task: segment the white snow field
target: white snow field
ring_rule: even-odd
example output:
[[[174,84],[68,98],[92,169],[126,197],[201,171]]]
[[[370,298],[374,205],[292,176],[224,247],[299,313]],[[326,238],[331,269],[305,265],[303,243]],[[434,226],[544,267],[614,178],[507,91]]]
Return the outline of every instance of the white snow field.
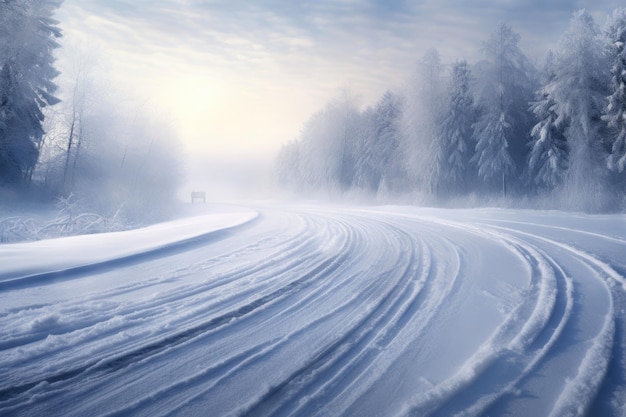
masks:
[[[354,207],[260,204],[249,209],[235,208],[132,231],[0,246],[0,416],[241,416],[442,416],[465,415],[516,416],[626,416],[626,217],[622,215],[591,215],[499,209],[444,210],[407,207]]]

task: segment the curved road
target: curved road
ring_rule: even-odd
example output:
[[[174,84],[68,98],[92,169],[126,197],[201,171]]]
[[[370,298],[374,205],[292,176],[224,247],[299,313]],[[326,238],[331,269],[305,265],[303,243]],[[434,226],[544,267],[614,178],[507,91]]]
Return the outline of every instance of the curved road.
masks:
[[[447,210],[394,207],[371,208],[269,205],[254,208],[260,215],[240,225],[130,256],[117,256],[60,272],[40,271],[25,277],[5,277],[0,289],[0,415],[126,416],[317,415],[321,416],[582,415],[626,416],[626,337],[624,331],[626,305],[626,221],[624,215],[600,216],[495,209]]]

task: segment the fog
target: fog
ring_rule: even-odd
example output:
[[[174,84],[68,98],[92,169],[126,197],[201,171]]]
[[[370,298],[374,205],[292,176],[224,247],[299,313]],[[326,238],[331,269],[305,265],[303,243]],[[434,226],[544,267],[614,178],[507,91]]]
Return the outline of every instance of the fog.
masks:
[[[245,200],[268,199],[275,195],[278,190],[273,175],[275,155],[240,157],[232,155],[228,156],[210,155],[191,155],[187,154],[186,159],[185,179],[177,194],[179,200],[186,203],[190,202],[190,194],[193,190],[206,192],[208,200],[213,201]]]
[[[350,68],[338,58],[323,57],[310,67],[348,71],[340,78],[313,72],[308,81],[294,78],[303,68],[279,60],[270,68],[261,56],[257,73],[235,61],[230,67],[195,59],[198,55],[167,55],[167,45],[152,55],[149,67],[141,49],[119,51],[106,40],[109,29],[87,33],[75,17],[87,11],[70,2],[29,1],[2,4],[3,36],[12,40],[0,49],[2,109],[0,124],[0,204],[8,214],[25,202],[42,204],[42,211],[65,213],[87,213],[131,227],[172,218],[183,204],[190,204],[191,192],[204,191],[210,203],[293,198],[381,204],[392,203],[450,207],[486,205],[544,208],[591,212],[624,211],[626,197],[624,99],[623,61],[626,12],[617,8],[602,27],[597,21],[601,13],[574,12],[558,33],[546,34],[543,45],[553,47],[545,58],[537,59],[538,48],[524,50],[533,25],[494,24],[468,49],[451,50],[425,38],[414,41],[422,54],[403,60],[403,72],[373,72],[368,64]],[[278,50],[270,52],[291,59],[298,55],[295,48],[285,55]],[[297,48],[317,47],[316,43],[298,42]],[[142,40],[154,47],[161,37]],[[144,32],[156,36],[155,25]],[[44,28],[33,24],[43,18]]]
[[[592,16],[583,10],[573,13],[569,25],[540,67],[534,66],[520,47],[520,35],[507,24],[499,24],[483,43],[483,58],[474,64],[460,59],[450,65],[444,64],[436,50],[428,50],[418,63],[417,69],[400,92],[387,92],[373,106],[360,110],[344,91],[309,118],[298,138],[283,147],[276,164],[279,184],[300,194],[327,192],[333,195],[373,195],[377,201],[413,194],[412,203],[441,206],[488,204],[596,212],[625,210],[626,173],[623,166],[613,162],[626,160],[626,134],[624,84],[624,42],[626,38],[626,9],[616,9],[603,30],[596,24]]]

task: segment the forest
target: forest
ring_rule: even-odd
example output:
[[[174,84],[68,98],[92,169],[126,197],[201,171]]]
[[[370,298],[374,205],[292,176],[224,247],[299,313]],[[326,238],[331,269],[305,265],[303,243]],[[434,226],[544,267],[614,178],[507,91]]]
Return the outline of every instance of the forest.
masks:
[[[101,63],[76,46],[63,46],[71,49],[72,61],[64,76],[64,88],[60,89],[56,82],[60,72],[56,64],[56,53],[62,46],[63,32],[54,15],[62,4],[62,0],[0,0],[0,206],[21,202],[48,203],[60,199],[66,207],[79,203],[77,210],[93,211],[103,216],[123,215],[130,221],[143,221],[162,217],[171,203],[182,180],[182,170],[177,139],[165,121],[141,107],[114,85],[104,80],[97,71]]]
[[[283,147],[276,161],[276,174],[280,185],[302,195],[375,196],[381,201],[406,200],[423,204],[446,205],[510,204],[591,212],[622,211],[626,205],[626,8],[613,11],[602,30],[585,10],[574,12],[566,30],[538,69],[520,49],[520,36],[508,24],[500,24],[482,45],[482,59],[473,65],[462,59],[448,65],[443,63],[437,50],[431,49],[421,58],[414,73],[402,92],[387,91],[373,106],[360,110],[350,92],[344,91],[308,120],[297,138]]]

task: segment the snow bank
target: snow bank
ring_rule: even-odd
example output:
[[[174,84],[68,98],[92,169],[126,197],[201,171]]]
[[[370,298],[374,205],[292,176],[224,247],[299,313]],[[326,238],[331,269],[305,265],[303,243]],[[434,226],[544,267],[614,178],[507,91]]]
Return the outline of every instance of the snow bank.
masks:
[[[0,252],[0,287],[24,282],[28,278],[34,278],[38,275],[65,272],[78,268],[127,259],[131,257],[149,253],[205,237],[216,232],[244,224],[256,218],[259,214],[253,210],[226,213],[216,213],[186,218],[129,231],[67,237],[34,242],[0,245]]]

